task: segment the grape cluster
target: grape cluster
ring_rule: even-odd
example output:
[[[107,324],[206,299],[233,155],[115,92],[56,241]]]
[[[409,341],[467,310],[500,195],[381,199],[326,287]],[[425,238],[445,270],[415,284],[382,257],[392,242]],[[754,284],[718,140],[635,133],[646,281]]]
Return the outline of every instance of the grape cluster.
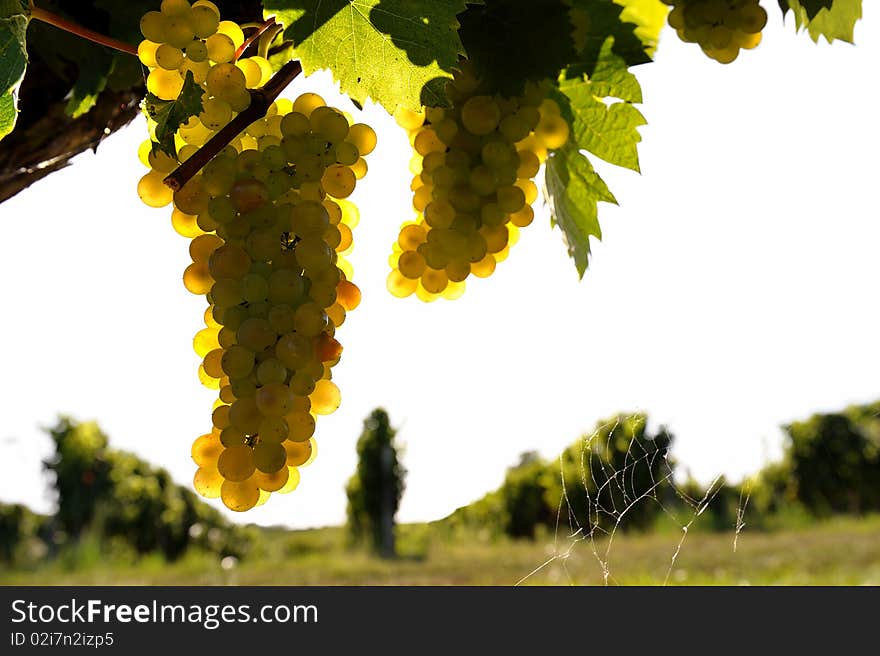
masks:
[[[359,222],[357,209],[347,198],[368,169],[363,158],[376,147],[376,133],[366,124],[355,123],[311,92],[294,100],[280,99],[178,191],[143,193],[144,180],[138,188],[147,205],[161,206],[173,201],[172,226],[190,241],[191,262],[182,275],[186,290],[206,297],[205,326],[194,338],[194,349],[202,360],[197,374],[204,385],[220,392],[212,414],[213,429],[193,442],[192,456],[197,466],[193,487],[206,498],[219,498],[232,510],[245,511],[266,501],[271,492],[288,493],[299,484],[299,467],[310,463],[317,453],[314,437],[316,416],[332,413],[340,404],[340,392],[331,379],[331,369],[339,360],[343,350],[334,333],[360,301],[360,291],[350,280],[353,271],[345,257],[352,249],[352,228]],[[144,146],[147,162],[162,188],[162,178],[225,123],[207,109],[229,106],[231,116],[246,105],[231,103],[235,95],[266,79],[246,76],[246,60],[218,62],[210,54],[204,82],[206,110],[178,130],[176,138],[184,142],[176,159]],[[184,15],[191,29],[197,9],[207,6],[218,19],[215,6],[201,0],[190,6],[181,0],[164,0],[161,12],[149,12],[142,25],[145,36],[176,46],[184,40],[170,37],[168,24],[183,32],[173,17]],[[223,46],[222,58],[244,41],[238,34]],[[152,31],[153,19],[166,26],[163,35]],[[186,12],[170,13],[186,4]]]
[[[673,8],[668,17],[668,24],[675,29],[680,39],[685,42],[699,44],[705,54],[723,64],[730,63],[736,59],[741,49],[753,49],[761,42],[761,32],[767,21],[767,13],[759,4],[758,0],[662,0]]]
[[[463,292],[468,275],[488,277],[518,239],[519,229],[529,225],[535,216],[531,206],[539,193],[533,180],[550,150],[563,146],[568,140],[569,128],[557,104],[546,96],[546,86],[529,83],[521,97],[507,98],[486,91],[467,61],[463,61],[446,89],[452,108],[429,107],[419,114],[400,108],[395,112],[396,122],[408,132],[415,153],[411,161],[414,219],[402,225],[390,259],[392,269],[386,284],[393,295],[403,297],[414,294],[423,301],[458,298]]]

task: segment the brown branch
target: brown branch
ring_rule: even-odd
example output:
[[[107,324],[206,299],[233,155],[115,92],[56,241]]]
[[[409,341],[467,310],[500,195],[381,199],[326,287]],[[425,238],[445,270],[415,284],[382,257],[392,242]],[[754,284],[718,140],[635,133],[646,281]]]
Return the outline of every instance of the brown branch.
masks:
[[[79,25],[69,20],[41,8],[31,5],[30,10],[31,18],[47,23],[68,32],[98,44],[137,56],[138,52],[136,47],[130,44],[99,33]]]
[[[233,61],[237,61],[248,47],[255,41],[270,27],[275,24],[276,17],[272,16],[259,26],[254,33],[247,38],[236,50],[233,57]]]
[[[300,61],[289,61],[281,67],[277,73],[262,88],[250,91],[251,101],[249,107],[240,113],[219,131],[188,159],[163,180],[166,185],[176,191],[182,187],[212,159],[253,122],[265,116],[268,108],[286,86],[302,72]]]

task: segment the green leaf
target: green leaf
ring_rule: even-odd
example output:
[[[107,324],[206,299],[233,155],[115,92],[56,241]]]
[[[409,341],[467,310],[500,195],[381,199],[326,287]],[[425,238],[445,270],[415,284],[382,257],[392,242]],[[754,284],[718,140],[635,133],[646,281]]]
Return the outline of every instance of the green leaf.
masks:
[[[641,91],[637,81],[621,61],[616,65],[609,43],[604,51],[608,54],[596,68],[596,75],[593,80],[581,79],[561,80],[558,90],[552,92],[571,128],[571,140],[579,147],[613,164],[634,170],[639,171],[637,144],[642,140],[636,128],[646,124],[644,117],[632,103],[641,101]],[[615,98],[620,98],[619,102],[610,102]]]
[[[642,42],[648,55],[652,57],[659,41],[659,36],[666,22],[670,7],[659,0],[614,0],[614,2],[624,8],[620,15],[620,20],[637,26],[634,33]]]
[[[0,18],[8,18],[17,15],[28,15],[28,4],[27,0],[0,0]]]
[[[77,80],[71,92],[71,96],[65,108],[66,113],[73,118],[77,118],[90,110],[95,104],[99,95],[107,85],[108,77],[112,70],[115,56],[103,51],[93,57],[80,61]]]
[[[0,95],[0,140],[11,132],[15,124],[17,111],[15,101],[15,99],[12,94]]]
[[[54,73],[61,79],[71,84],[69,101],[64,109],[70,117],[76,118],[89,111],[95,103],[100,93],[107,86],[107,79],[112,70],[116,55],[112,50],[96,44],[70,33],[37,21],[31,25],[29,32],[29,43],[33,51],[37,52]],[[135,59],[129,55],[120,55],[120,57]]]
[[[618,203],[607,186],[595,171],[587,157],[570,143],[550,154],[545,165],[545,195],[551,208],[551,223],[561,229],[570,255],[574,261],[581,279],[589,265],[590,245],[590,236],[601,239],[601,230],[598,220],[598,202]]]
[[[787,0],[788,7],[793,12],[797,31],[805,28],[814,42],[818,42],[819,38],[823,36],[830,43],[837,40],[853,43],[855,23],[862,17],[862,0],[833,0],[832,6],[821,6],[822,2],[810,2],[806,0]]]
[[[203,107],[202,100],[203,90],[194,80],[192,72],[188,71],[180,94],[176,100],[170,101],[163,100],[151,93],[147,93],[143,105],[145,113],[157,123],[154,146],[172,157],[176,157],[176,150],[174,136],[180,126],[188,121],[191,116],[197,115],[201,112]]]
[[[139,24],[140,18],[149,11],[159,9],[159,3],[155,0],[127,0],[123,2],[116,0],[92,0],[94,6],[107,14],[110,35],[121,40],[137,44],[143,39]]]
[[[293,56],[301,60],[306,75],[320,69],[330,69],[343,91],[361,104],[370,97],[392,113],[399,104],[415,112],[423,105],[447,106],[444,86],[452,76],[450,72],[464,50],[458,35],[456,15],[465,9],[466,0],[264,0],[264,15],[275,15],[286,26],[284,37],[294,42]]]
[[[478,76],[489,89],[508,97],[520,95],[527,80],[538,81],[548,78],[555,79],[559,73],[576,56],[571,36],[572,28],[568,5],[560,0],[532,0],[526,4],[519,0],[485,0],[485,5],[471,6],[459,18],[461,25],[459,33],[469,60],[474,66]]]
[[[636,32],[641,28],[636,23],[624,22],[623,16],[624,8],[611,0],[570,0],[572,11],[572,20],[575,28],[573,34],[578,56],[568,67],[567,77],[592,76],[597,65],[602,57],[609,57],[605,51],[610,43],[613,54],[628,66],[650,62],[649,50],[656,44],[656,40],[644,42]],[[635,7],[629,13],[639,15]],[[643,31],[653,29],[642,25]]]
[[[807,18],[811,21],[823,8],[831,10],[834,0],[800,0],[800,4],[806,12]],[[777,0],[784,16],[791,7],[789,0]]]
[[[4,17],[0,19],[0,140],[12,131],[16,122],[18,91],[27,67],[26,34],[28,22],[28,17],[22,13],[13,13],[12,9],[21,9],[20,3],[7,2],[0,8]]]

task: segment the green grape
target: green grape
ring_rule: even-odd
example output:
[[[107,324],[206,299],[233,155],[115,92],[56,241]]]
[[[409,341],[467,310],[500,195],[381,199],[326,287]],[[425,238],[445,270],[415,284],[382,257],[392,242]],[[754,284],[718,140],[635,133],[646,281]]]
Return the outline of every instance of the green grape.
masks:
[[[224,373],[231,379],[240,379],[245,377],[252,371],[255,361],[254,356],[254,352],[240,345],[236,344],[225,350],[221,358],[221,365]]]
[[[295,248],[295,255],[298,263],[307,271],[315,271],[323,269],[331,264],[332,256],[332,251],[322,239],[312,236],[304,236]]]
[[[193,262],[183,271],[183,285],[189,292],[200,296],[209,292],[214,282],[205,262]]]
[[[377,144],[377,137],[375,131],[368,125],[361,123],[355,123],[349,127],[347,135],[345,139],[356,147],[361,156],[369,155],[375,148]]]
[[[166,16],[157,11],[148,11],[140,20],[140,28],[141,32],[146,39],[155,43],[161,43],[166,41],[166,37],[168,30],[168,22]]]
[[[278,360],[274,358],[269,358],[260,363],[257,369],[257,379],[259,384],[265,386],[275,383],[284,383],[287,377],[287,368]],[[258,392],[257,399],[261,398]]]
[[[323,107],[315,110],[310,117],[310,122],[315,132],[332,144],[337,144],[343,142],[349,134],[349,124],[345,117],[335,109],[327,107]]]
[[[219,454],[223,451],[223,446],[219,439],[219,435],[213,432],[201,436],[194,441],[191,450],[191,456],[196,465],[200,467],[215,468]]]
[[[266,319],[252,316],[243,321],[236,332],[238,344],[255,352],[259,352],[274,345],[277,337]]]
[[[173,198],[173,193],[171,189],[163,183],[164,175],[155,171],[151,171],[143,176],[138,183],[137,188],[137,192],[142,201],[147,205],[154,208],[163,207],[169,204]]]
[[[193,347],[195,352],[198,356],[203,358],[210,351],[220,346],[218,339],[219,335],[218,331],[212,328],[204,328],[196,333],[193,340]]]
[[[245,445],[247,438],[246,434],[239,428],[230,424],[221,430],[220,437],[220,441],[224,447],[230,448],[229,447]]]
[[[154,68],[158,66],[156,59],[156,53],[160,44],[145,39],[138,44],[138,56],[141,63],[149,68]]]
[[[317,381],[315,389],[310,395],[312,411],[317,414],[322,415],[330,414],[338,408],[341,402],[341,395],[338,387],[331,381],[324,379]]]
[[[514,186],[500,187],[496,192],[498,205],[503,212],[508,213],[519,211],[525,204],[525,194],[521,188]]]
[[[294,330],[294,321],[295,311],[290,305],[284,304],[273,304],[269,310],[268,321],[273,330],[279,335],[283,335]]]
[[[201,39],[205,39],[210,37],[215,34],[219,25],[219,13],[216,8],[205,5],[194,5],[190,14],[190,23],[197,37]]]
[[[219,456],[217,466],[219,473],[228,481],[239,482],[245,480],[253,474],[255,467],[254,451],[249,447],[245,445],[241,445],[226,448]]]
[[[285,415],[289,411],[292,400],[291,395],[291,390],[285,385],[279,382],[275,382],[258,387],[255,397],[256,406],[263,416],[272,417],[280,417]]]
[[[214,409],[212,416],[212,422],[215,428],[221,431],[230,425],[229,416],[229,405],[221,405]]]
[[[182,187],[173,194],[173,199],[175,207],[188,214],[197,215],[205,212],[208,208],[210,197],[204,189],[199,175],[191,179]]]
[[[480,95],[472,97],[465,102],[461,109],[461,120],[464,127],[472,134],[480,136],[489,134],[498,126],[501,116],[498,104],[491,96]]]
[[[208,58],[212,61],[218,63],[227,63],[231,61],[234,56],[236,48],[232,40],[226,34],[214,34],[206,38],[206,46]]]
[[[211,275],[216,279],[227,278],[242,278],[248,273],[250,266],[250,259],[246,251],[238,245],[234,244],[226,243],[215,250],[211,255],[208,262]]]
[[[315,378],[303,370],[299,370],[291,378],[289,385],[290,389],[295,395],[306,396],[312,393],[315,387]]]
[[[215,282],[211,289],[212,301],[219,308],[226,308],[238,305],[243,302],[242,283],[237,279],[220,279]]]
[[[250,435],[257,432],[262,416],[253,398],[240,398],[231,404],[229,414],[230,423],[241,430],[246,434]]]
[[[398,268],[401,274],[410,279],[419,279],[425,271],[426,265],[425,259],[422,254],[416,251],[406,251],[400,255],[398,262]]]
[[[260,490],[256,483],[250,478],[246,480],[237,482],[227,480],[221,484],[221,498],[224,504],[231,510],[239,512],[247,511],[257,505],[260,497]]]
[[[208,52],[206,42],[200,39],[195,39],[186,46],[184,50],[187,58],[194,62],[205,62],[208,58]]]
[[[195,36],[194,30],[190,24],[188,13],[177,13],[172,15],[166,15],[166,21],[165,42],[177,48],[183,49],[192,41]]]
[[[240,26],[233,21],[223,20],[218,25],[218,32],[227,35],[233,42],[236,48],[240,47],[244,42],[244,35]]]
[[[309,362],[314,356],[314,348],[312,340],[308,337],[296,332],[290,332],[280,337],[275,346],[275,355],[285,366],[292,370],[299,370]]]
[[[286,465],[276,472],[270,473],[266,473],[258,471],[253,475],[253,479],[260,489],[266,491],[284,493],[283,491],[287,486],[290,480],[290,470]]]
[[[728,64],[736,59],[741,49],[750,49],[755,47],[761,42],[761,31],[766,24],[767,14],[756,0],[666,0],[673,8],[667,19],[669,25],[675,29],[680,39],[686,42],[698,43],[706,55],[723,64]]]
[[[221,358],[223,350],[218,348],[211,351],[205,356],[202,365],[206,374],[212,378],[218,379],[223,376],[223,371],[221,365]]]
[[[296,271],[288,269],[281,269],[273,271],[268,280],[268,297],[270,302],[274,304],[283,304],[292,305],[298,301],[303,295],[305,291],[305,283],[303,277]]]
[[[322,332],[327,327],[327,316],[323,309],[319,304],[312,302],[306,302],[299,306],[295,312],[294,322],[296,332],[307,337],[315,336]]]
[[[242,281],[242,293],[245,301],[252,303],[260,302],[266,300],[268,293],[268,283],[265,277],[254,273],[250,273],[245,276]]]
[[[255,447],[253,451],[253,459],[256,469],[264,473],[273,473],[278,471],[285,467],[287,462],[287,452],[282,444],[262,442]]]
[[[244,73],[245,86],[249,88],[255,88],[259,86],[262,75],[261,67],[249,57],[236,62],[236,66]]]
[[[189,59],[185,59],[181,65],[179,70],[181,77],[185,78],[188,71],[191,72],[196,83],[201,85],[205,82],[208,72],[210,71],[211,65],[207,60],[199,62]]]
[[[246,213],[256,209],[266,203],[269,199],[268,191],[264,183],[257,179],[246,178],[238,180],[234,183],[230,192],[230,198],[239,212]]]
[[[193,486],[197,493],[203,497],[210,499],[219,498],[221,495],[221,491],[224,480],[221,474],[215,468],[207,467],[199,467],[194,475],[193,482]]]
[[[155,53],[155,59],[158,66],[164,69],[176,71],[184,61],[184,54],[180,49],[166,43],[159,45]]]
[[[246,82],[245,76],[240,68],[233,64],[229,63],[219,63],[212,67],[206,78],[206,84],[208,92],[213,96],[231,101],[239,91],[245,90]]]
[[[321,179],[321,185],[328,194],[336,198],[346,198],[353,192],[356,184],[356,179],[354,174],[349,167],[339,164],[333,164],[326,169]]]
[[[183,88],[184,80],[177,71],[170,71],[158,68],[151,71],[147,78],[147,90],[158,97],[163,100],[176,100]]]
[[[314,435],[316,427],[315,418],[307,411],[296,410],[287,414],[285,418],[288,426],[288,439],[295,442],[306,442]]]

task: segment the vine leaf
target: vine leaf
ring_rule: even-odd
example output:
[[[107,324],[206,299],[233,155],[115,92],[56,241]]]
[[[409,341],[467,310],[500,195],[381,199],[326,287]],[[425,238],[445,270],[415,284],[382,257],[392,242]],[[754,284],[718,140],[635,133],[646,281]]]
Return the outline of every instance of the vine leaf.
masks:
[[[116,57],[102,49],[95,57],[80,61],[77,79],[71,91],[71,96],[66,106],[66,113],[73,118],[77,118],[90,110],[95,104],[99,95],[107,86],[108,78],[112,71]]]
[[[790,8],[795,18],[795,24],[798,31],[805,28],[814,42],[818,42],[819,38],[824,36],[829,43],[838,40],[852,43],[854,38],[854,28],[856,23],[862,16],[862,0],[833,0],[833,4],[827,0],[780,0],[780,5],[785,16]]]
[[[630,15],[638,16],[638,3],[628,0],[633,8],[625,8],[611,0],[569,0],[571,7],[571,17],[574,28],[572,34],[578,55],[568,67],[567,77],[592,76],[595,68],[602,58],[608,58],[607,50],[609,46],[615,57],[629,66],[650,62],[649,52],[656,43],[656,37],[650,39],[650,34],[653,29],[646,18],[641,26],[634,23],[624,21],[623,12],[629,10]],[[645,41],[636,32],[642,27]]]
[[[176,100],[163,100],[151,93],[147,93],[143,105],[144,111],[148,117],[156,122],[154,146],[172,157],[176,157],[176,149],[174,136],[180,126],[187,122],[191,116],[199,115],[203,107],[202,102],[203,90],[194,80],[192,72],[188,70],[181,92]]]
[[[805,10],[807,18],[810,20],[814,19],[819,12],[824,8],[830,10],[835,0],[798,0],[795,1]],[[789,9],[795,9],[791,4],[789,0],[777,0],[784,16]]]
[[[306,75],[320,69],[330,69],[343,92],[361,104],[369,97],[392,113],[400,105],[416,112],[422,105],[448,106],[444,88],[458,59],[465,52],[457,31],[459,24],[455,16],[466,8],[466,0],[264,0],[264,16],[274,16],[286,26],[284,37],[294,43],[293,56],[301,61]]]
[[[641,87],[629,68],[632,61],[640,61],[645,52],[641,44],[639,56],[634,48],[615,48],[615,36],[607,36],[599,47],[586,38],[583,50],[589,55],[560,74],[558,86],[550,92],[571,128],[569,143],[550,154],[545,169],[545,196],[550,206],[553,224],[559,226],[579,274],[582,278],[589,263],[590,246],[589,237],[601,238],[598,216],[598,201],[616,203],[615,198],[596,172],[587,156],[587,152],[616,165],[639,172],[637,145],[641,139],[637,128],[647,123],[634,104],[642,102]],[[632,36],[634,24],[628,24],[626,29]],[[614,19],[619,21],[619,11]]]
[[[671,8],[660,0],[614,0],[615,3],[624,8],[620,15],[620,20],[625,23],[630,23],[636,25],[634,33],[641,41],[647,54],[652,57],[659,41],[659,36],[666,23],[667,16]]]
[[[644,117],[632,103],[642,103],[641,89],[637,80],[627,67],[626,61],[614,51],[613,39],[609,36],[599,51],[590,76],[574,76],[567,70],[561,75],[558,88],[552,92],[571,128],[571,138],[577,146],[613,164],[634,170],[639,171],[637,144],[642,140],[636,128],[646,124]]]
[[[545,197],[548,201],[552,215],[551,223],[561,229],[569,254],[573,258],[580,277],[582,278],[588,266],[590,251],[590,236],[601,239],[601,230],[598,219],[598,202],[618,203],[607,186],[594,169],[588,158],[570,142],[549,155],[545,165]]]
[[[471,6],[459,18],[461,25],[459,32],[469,60],[488,89],[509,97],[522,94],[526,80],[538,81],[546,78],[555,79],[561,69],[575,58],[574,44],[571,37],[572,25],[569,15],[569,7],[560,0],[532,0],[526,3],[519,0],[486,0],[482,6]]]
[[[0,140],[14,129],[18,111],[18,91],[27,67],[26,34],[29,19],[25,12],[26,6],[16,1],[5,1],[0,4]]]

